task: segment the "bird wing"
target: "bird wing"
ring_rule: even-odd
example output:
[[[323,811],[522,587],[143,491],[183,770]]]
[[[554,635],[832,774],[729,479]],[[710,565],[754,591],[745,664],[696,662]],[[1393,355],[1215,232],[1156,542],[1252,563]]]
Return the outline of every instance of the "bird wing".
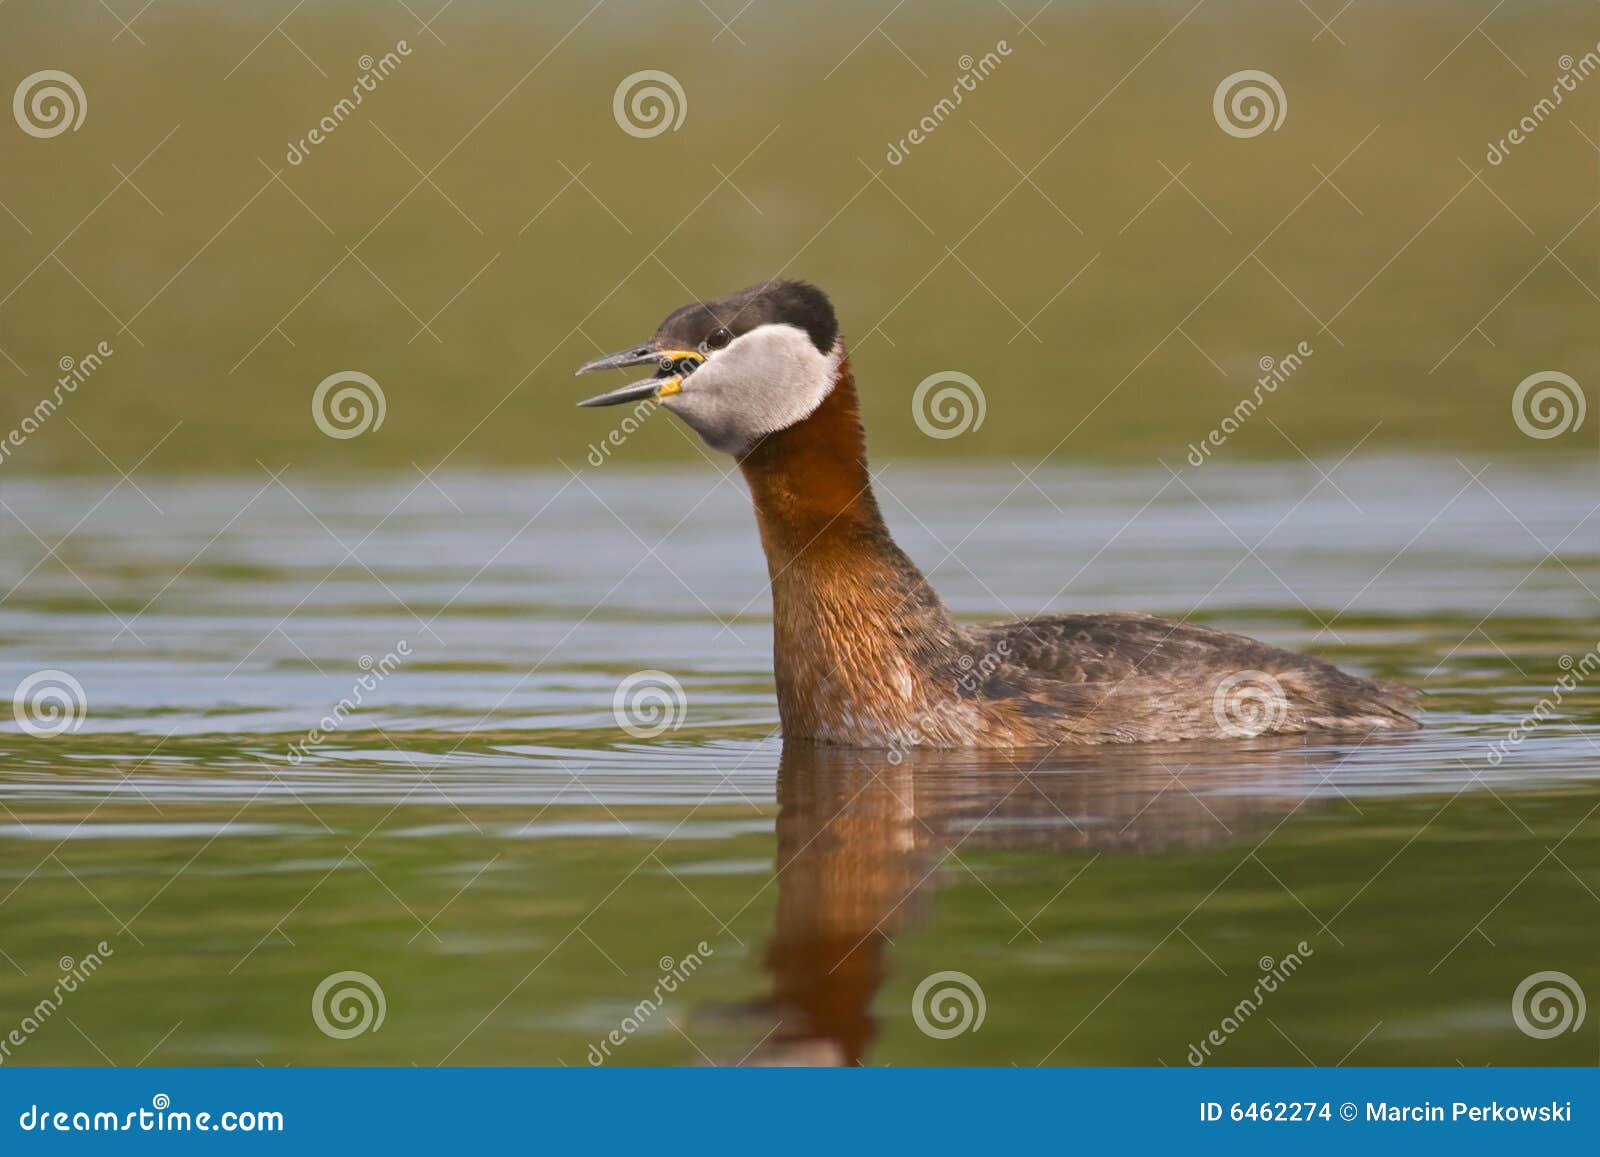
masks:
[[[1356,727],[1404,728],[1414,726],[1411,689],[1351,675],[1322,660],[1276,648],[1247,637],[1191,623],[1132,613],[1054,615],[964,629],[975,663],[990,674],[982,693],[1012,700],[1029,713],[1057,713],[1081,720],[1086,733],[1100,739],[1180,738],[1218,734],[1219,720],[1231,712],[1227,689],[1244,681],[1239,705],[1246,711],[1261,708],[1273,715],[1273,733]],[[1250,704],[1247,697],[1263,688],[1282,703]]]

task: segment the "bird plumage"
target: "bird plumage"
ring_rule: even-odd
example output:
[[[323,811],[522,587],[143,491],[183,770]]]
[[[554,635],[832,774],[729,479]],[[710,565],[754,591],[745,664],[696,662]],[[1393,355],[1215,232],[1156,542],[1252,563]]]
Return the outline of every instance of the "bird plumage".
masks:
[[[1329,663],[1197,624],[1131,613],[1054,615],[990,625],[958,625],[918,568],[894,543],[873,494],[852,368],[825,294],[804,282],[777,282],[675,311],[647,344],[590,366],[649,363],[659,353],[662,400],[714,446],[734,453],[751,492],[773,592],[775,680],[785,738],[875,748],[1002,747],[1156,741],[1343,730],[1403,729],[1416,726],[1410,690],[1348,674]]]

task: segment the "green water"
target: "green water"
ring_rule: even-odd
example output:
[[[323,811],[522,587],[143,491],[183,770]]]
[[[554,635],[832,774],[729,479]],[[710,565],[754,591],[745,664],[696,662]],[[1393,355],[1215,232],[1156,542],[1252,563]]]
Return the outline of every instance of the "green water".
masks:
[[[1306,468],[1212,464],[1184,475],[1193,495],[1156,470],[1046,471],[1007,498],[1009,469],[904,470],[884,480],[890,521],[961,616],[1125,605],[1227,625],[1425,689],[1426,730],[1387,739],[1171,745],[1008,757],[784,751],[776,735],[763,569],[738,483],[700,471],[558,473],[441,476],[437,492],[403,473],[363,482],[226,477],[116,489],[54,555],[12,531],[1,562],[0,682],[9,688],[43,666],[70,672],[88,700],[76,731],[32,739],[8,723],[0,742],[0,1030],[25,1022],[57,983],[63,957],[110,954],[6,1059],[6,1064],[528,1064],[757,1062],[1175,1064],[1228,1021],[1210,1064],[1590,1064],[1600,1058],[1592,1009],[1580,1030],[1538,1040],[1517,1029],[1511,998],[1524,977],[1554,969],[1599,992],[1600,813],[1593,692],[1579,686],[1495,766],[1488,755],[1595,645],[1592,465],[1582,462],[1469,476],[1456,462],[1364,459],[1333,472],[1337,491]],[[6,504],[53,544],[117,479],[12,484]],[[353,969],[383,991],[382,1026],[342,1039],[319,1030],[312,999],[324,978]],[[621,731],[612,694],[637,670],[665,671],[684,689],[675,727],[642,739]],[[920,982],[953,970],[982,990],[983,1024],[946,1039],[924,1033],[912,1011]],[[288,752],[402,641],[409,654],[298,764]],[[1240,1019],[1237,1006],[1292,955],[1288,977]]]

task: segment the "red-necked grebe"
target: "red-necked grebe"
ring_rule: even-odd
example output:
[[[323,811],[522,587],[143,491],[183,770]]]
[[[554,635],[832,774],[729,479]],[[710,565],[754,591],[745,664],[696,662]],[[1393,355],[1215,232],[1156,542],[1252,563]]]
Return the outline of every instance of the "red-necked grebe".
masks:
[[[1019,747],[1415,727],[1408,689],[1347,674],[1329,663],[1207,627],[1132,613],[1066,614],[988,625],[955,623],[922,573],[893,542],[873,495],[853,375],[831,303],[822,291],[802,281],[776,281],[673,311],[647,342],[585,364],[577,373],[653,364],[654,376],[579,403],[595,407],[655,399],[690,425],[712,448],[735,456],[750,488],[772,584],[776,691],[785,738],[864,747]]]

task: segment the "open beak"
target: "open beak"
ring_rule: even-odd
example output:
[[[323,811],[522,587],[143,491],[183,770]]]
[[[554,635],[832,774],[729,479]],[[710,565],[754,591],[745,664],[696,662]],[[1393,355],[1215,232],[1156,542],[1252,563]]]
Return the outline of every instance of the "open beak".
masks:
[[[579,367],[574,375],[598,371],[654,364],[657,372],[654,376],[589,398],[577,403],[581,407],[609,406],[653,398],[667,397],[680,392],[683,378],[703,361],[705,357],[696,351],[659,348],[652,343],[646,343],[595,359]]]

